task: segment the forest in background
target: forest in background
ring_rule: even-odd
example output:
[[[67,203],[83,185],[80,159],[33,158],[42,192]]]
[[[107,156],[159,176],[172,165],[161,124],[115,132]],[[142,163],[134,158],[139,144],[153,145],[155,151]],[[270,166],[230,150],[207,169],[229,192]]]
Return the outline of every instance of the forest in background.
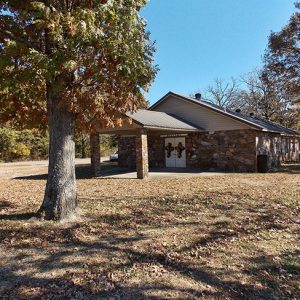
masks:
[[[0,162],[6,162],[28,160],[40,160],[48,158],[49,139],[48,132],[44,130],[32,129],[17,130],[9,127],[0,127]],[[90,150],[89,135],[82,133],[76,135],[75,142],[76,158],[86,158],[90,156]],[[108,156],[117,149],[117,142],[115,136],[101,135],[101,156]]]

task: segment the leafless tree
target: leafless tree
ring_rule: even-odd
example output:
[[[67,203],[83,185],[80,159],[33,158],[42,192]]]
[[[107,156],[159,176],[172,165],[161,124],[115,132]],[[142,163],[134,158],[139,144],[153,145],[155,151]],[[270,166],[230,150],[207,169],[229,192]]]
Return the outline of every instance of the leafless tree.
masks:
[[[217,78],[212,85],[209,85],[205,92],[205,99],[223,108],[235,108],[236,106],[237,97],[239,88],[237,83],[235,79],[231,78],[230,81],[224,81],[223,79]]]
[[[269,80],[263,71],[257,69],[252,71],[245,75],[241,76],[241,82],[247,87],[240,92],[240,97],[245,105],[245,109],[249,111],[265,117],[269,119],[281,109],[281,106],[284,106],[283,103],[280,103],[280,99],[276,93],[275,83]]]
[[[263,117],[282,124],[283,126],[292,127],[297,123],[297,117],[299,113],[295,108],[291,106],[289,97],[281,87],[281,83],[277,82],[275,78],[271,78],[262,70],[257,69],[241,77],[241,82],[245,87],[244,89],[240,90],[238,98],[240,103],[242,104],[242,109],[244,113],[255,113],[255,115]]]

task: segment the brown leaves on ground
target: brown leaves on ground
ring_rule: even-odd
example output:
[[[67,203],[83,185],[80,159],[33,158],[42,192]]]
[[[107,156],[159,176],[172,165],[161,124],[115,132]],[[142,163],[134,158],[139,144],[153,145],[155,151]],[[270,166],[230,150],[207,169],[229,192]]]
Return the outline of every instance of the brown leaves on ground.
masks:
[[[63,223],[41,222],[31,218],[31,214],[37,210],[42,199],[45,182],[43,177],[5,180],[0,180],[0,297],[10,299],[87,299],[199,299],[298,299],[300,295],[299,224],[300,200],[300,173],[298,168],[292,172],[265,174],[236,174],[213,177],[170,179],[156,179],[145,181],[125,179],[78,179],[80,207],[77,221]]]

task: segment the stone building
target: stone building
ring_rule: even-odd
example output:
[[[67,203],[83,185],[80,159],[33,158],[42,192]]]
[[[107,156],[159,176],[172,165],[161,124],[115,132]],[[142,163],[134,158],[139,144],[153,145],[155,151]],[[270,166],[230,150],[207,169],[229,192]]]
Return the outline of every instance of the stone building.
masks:
[[[119,138],[118,152],[119,156],[118,161],[120,166],[137,170],[138,179],[147,177],[149,167],[185,168],[190,169],[196,168],[201,170],[218,171],[257,172],[258,158],[264,154],[269,167],[278,167],[282,161],[299,161],[299,152],[300,136],[297,132],[265,119],[254,116],[246,115],[238,111],[227,110],[205,101],[199,97],[193,98],[170,92],[147,110],[138,110],[134,112],[130,112],[123,116],[124,121],[121,127],[115,128],[99,128],[97,133],[92,135],[92,170],[96,176],[99,172],[100,167],[99,160],[99,134],[117,134]]]

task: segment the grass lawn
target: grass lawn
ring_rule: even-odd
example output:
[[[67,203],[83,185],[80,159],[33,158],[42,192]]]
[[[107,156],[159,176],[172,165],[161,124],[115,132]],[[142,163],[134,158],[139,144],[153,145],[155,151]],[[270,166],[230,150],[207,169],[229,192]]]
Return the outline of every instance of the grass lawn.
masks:
[[[42,199],[45,182],[44,178],[16,179],[0,179],[0,299],[11,299],[205,299],[300,299],[300,244],[299,240],[300,216],[300,167],[270,174],[234,174],[225,176],[177,179],[129,180],[125,179],[78,179],[79,208],[77,220],[63,223],[41,222],[30,218],[30,214],[38,209]]]

